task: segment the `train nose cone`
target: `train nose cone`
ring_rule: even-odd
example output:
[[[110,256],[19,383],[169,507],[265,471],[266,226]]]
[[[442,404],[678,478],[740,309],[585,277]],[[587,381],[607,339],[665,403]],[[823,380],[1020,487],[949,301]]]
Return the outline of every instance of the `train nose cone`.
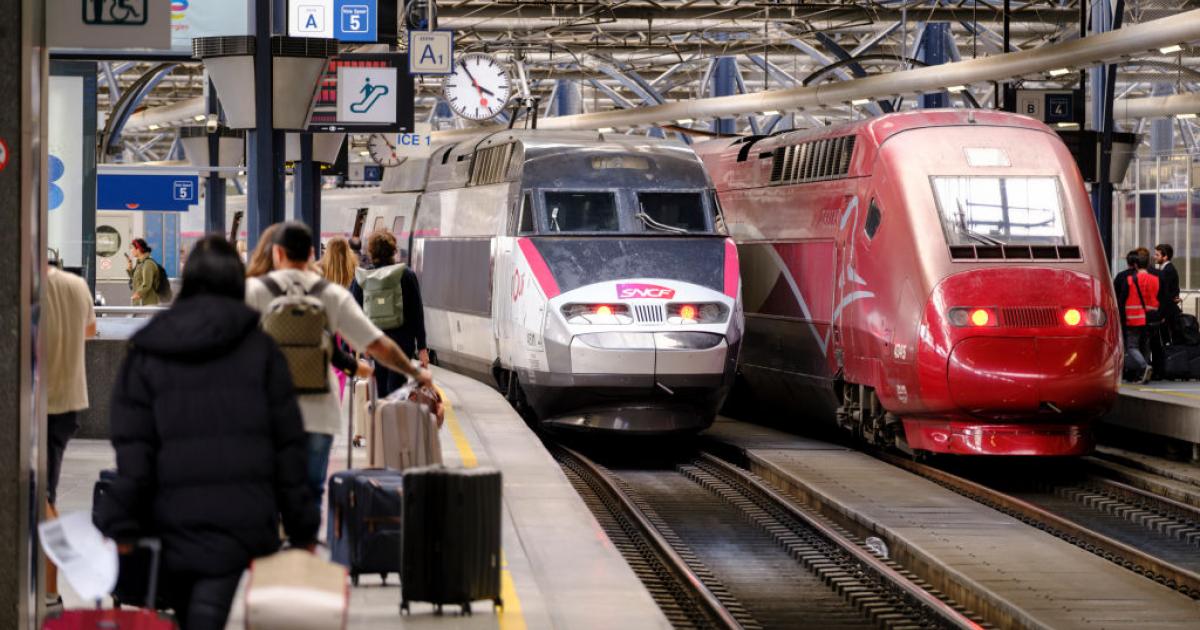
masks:
[[[950,357],[947,378],[952,399],[967,413],[992,419],[1052,417],[1081,418],[1100,414],[1110,405],[1114,396],[1112,362],[1108,360],[1111,351],[1103,339],[1095,337],[981,337],[969,338],[957,343]]]

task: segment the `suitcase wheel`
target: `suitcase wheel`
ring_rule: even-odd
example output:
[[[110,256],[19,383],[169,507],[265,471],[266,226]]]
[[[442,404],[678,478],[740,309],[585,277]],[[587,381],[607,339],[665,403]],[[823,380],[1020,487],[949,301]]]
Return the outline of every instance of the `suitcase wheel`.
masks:
[[[493,599],[493,609],[499,609],[499,611],[503,612],[504,606],[502,598],[497,598]]]
[[[386,585],[388,573],[384,572],[379,574],[383,585]]]
[[[437,616],[441,616],[443,613],[442,604],[435,604],[434,607],[434,614]]]
[[[410,612],[409,608],[409,604],[407,600],[402,600],[400,607],[400,611],[401,615],[403,615]]]
[[[472,610],[470,602],[464,602],[466,603],[460,604],[461,608],[460,613],[461,616],[472,616]]]
[[[351,581],[353,586],[356,587],[359,585],[359,575],[356,573],[351,573]]]

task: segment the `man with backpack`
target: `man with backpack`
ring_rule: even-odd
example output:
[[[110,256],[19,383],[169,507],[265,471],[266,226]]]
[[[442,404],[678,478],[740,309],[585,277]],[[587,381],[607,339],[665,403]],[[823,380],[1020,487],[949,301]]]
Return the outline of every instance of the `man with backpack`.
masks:
[[[328,282],[309,268],[313,255],[313,237],[308,227],[301,223],[287,222],[278,229],[272,249],[275,270],[264,276],[248,280],[246,290],[246,303],[261,313],[263,329],[275,339],[287,359],[308,438],[309,481],[319,504],[323,493],[333,435],[339,430],[340,417],[334,377],[330,367],[333,334],[339,335],[353,347],[370,355],[379,363],[394,371],[403,373],[425,385],[431,385],[431,375],[427,370],[416,367],[402,349],[369,320],[346,289]]]
[[[133,258],[127,257],[127,273],[130,277],[129,286],[132,291],[131,302],[133,306],[155,306],[172,300],[172,290],[165,271],[159,263],[151,257],[152,247],[142,238],[135,238],[132,242],[130,248]]]
[[[367,244],[370,266],[358,269],[350,290],[372,323],[381,329],[407,353],[418,356],[422,366],[427,368],[429,361],[422,299],[417,275],[404,263],[396,264],[397,245],[395,237],[389,230],[378,230],[370,235]],[[404,385],[404,376],[386,370],[376,370],[378,396],[384,397]]]

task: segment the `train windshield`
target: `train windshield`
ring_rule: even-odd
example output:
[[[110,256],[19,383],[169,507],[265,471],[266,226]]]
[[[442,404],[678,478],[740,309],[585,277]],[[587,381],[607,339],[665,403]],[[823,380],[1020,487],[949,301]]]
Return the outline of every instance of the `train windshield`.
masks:
[[[949,245],[971,245],[1036,244],[1059,245],[1067,244],[1067,236],[1058,181],[1056,177],[1015,177],[950,176],[932,178],[932,184],[940,211],[942,224]]]
[[[639,192],[637,196],[639,205],[637,217],[642,221],[646,231],[654,231],[684,233],[689,232],[708,232],[709,228],[701,192]]]
[[[545,204],[545,224],[550,232],[616,232],[620,230],[620,224],[615,194],[611,192],[581,192],[547,191],[544,198]]]

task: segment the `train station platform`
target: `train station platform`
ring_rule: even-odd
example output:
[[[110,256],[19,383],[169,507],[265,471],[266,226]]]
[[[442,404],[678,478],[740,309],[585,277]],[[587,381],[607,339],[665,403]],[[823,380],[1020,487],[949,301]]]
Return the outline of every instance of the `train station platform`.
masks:
[[[894,558],[946,593],[990,619],[1004,619],[997,627],[1054,628],[1193,628],[1200,617],[1200,603],[1009,516],[875,458],[866,453],[761,427],[732,421],[719,421],[704,436],[742,452],[752,470],[859,535],[881,537]]]
[[[413,604],[411,616],[399,614],[400,590],[394,573],[384,586],[378,576],[363,575],[359,586],[352,589],[349,627],[354,629],[395,628],[454,628],[519,630],[529,628],[597,629],[601,628],[664,629],[671,626],[536,436],[495,390],[467,377],[435,368],[434,377],[449,403],[441,437],[446,466],[491,466],[503,472],[503,611],[489,612],[487,605],[476,605],[474,616],[458,617],[454,606],[448,607],[446,616],[434,616],[431,604]],[[59,493],[60,512],[90,511],[92,487],[100,469],[114,467],[114,454],[108,441],[77,439],[68,445]],[[345,436],[337,436],[329,473],[346,468]],[[86,607],[62,580],[60,586],[67,608]],[[240,593],[227,627],[242,628]],[[364,449],[355,452],[355,464],[362,465],[366,458]]]
[[[1175,441],[1176,451],[1183,450],[1188,452],[1176,453],[1192,461],[1200,461],[1200,381],[1154,381],[1147,384],[1122,384],[1117,405],[1103,420],[1104,424],[1122,431],[1133,432],[1155,437],[1165,437]]]

